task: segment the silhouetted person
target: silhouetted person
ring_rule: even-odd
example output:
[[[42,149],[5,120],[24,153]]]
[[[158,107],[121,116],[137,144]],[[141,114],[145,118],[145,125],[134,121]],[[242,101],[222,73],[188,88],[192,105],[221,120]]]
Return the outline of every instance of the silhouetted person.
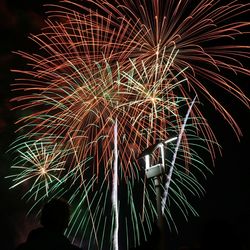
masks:
[[[26,242],[17,247],[17,250],[75,250],[79,250],[81,249],[71,244],[70,242],[63,234],[68,225],[70,217],[70,211],[68,203],[62,200],[58,199],[53,199],[44,206],[41,212],[41,216],[40,221],[42,227],[32,230],[29,234]]]

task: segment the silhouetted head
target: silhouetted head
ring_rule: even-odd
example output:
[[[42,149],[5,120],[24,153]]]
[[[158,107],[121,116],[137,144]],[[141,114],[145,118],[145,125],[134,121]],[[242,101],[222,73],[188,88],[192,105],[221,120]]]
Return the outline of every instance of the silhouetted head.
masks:
[[[45,204],[41,212],[41,216],[40,220],[41,224],[42,225],[46,228],[48,228],[55,231],[62,232],[65,230],[68,225],[70,217],[70,211],[69,204],[65,201],[61,199],[52,199],[52,200]]]

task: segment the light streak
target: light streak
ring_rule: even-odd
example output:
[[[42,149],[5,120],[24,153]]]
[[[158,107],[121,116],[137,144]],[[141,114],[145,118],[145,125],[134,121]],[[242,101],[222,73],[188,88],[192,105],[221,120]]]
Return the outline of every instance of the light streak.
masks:
[[[118,201],[118,145],[117,147],[118,139],[117,141],[118,135],[118,128],[117,119],[115,120],[114,131],[114,161],[113,166],[114,164],[113,171],[113,177],[112,196],[112,201],[115,219],[115,226],[113,240],[113,248],[114,250],[118,250],[119,248],[118,234],[119,228],[119,220]]]
[[[185,128],[188,119],[193,106],[197,97],[196,95],[195,97],[190,105],[185,117],[184,122],[181,127],[180,133],[179,133],[175,149],[173,157],[171,163],[170,167],[169,172],[167,175],[167,180],[164,187],[164,191],[162,201],[162,214],[164,214],[164,212],[166,205],[166,201],[168,196],[169,188],[172,176],[175,163],[179,149],[181,141]]]

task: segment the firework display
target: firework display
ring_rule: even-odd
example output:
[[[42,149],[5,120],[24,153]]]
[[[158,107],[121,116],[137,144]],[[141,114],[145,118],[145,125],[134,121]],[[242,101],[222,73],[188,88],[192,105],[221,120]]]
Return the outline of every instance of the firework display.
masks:
[[[162,210],[169,227],[178,230],[174,220],[173,211],[178,210],[187,219],[189,214],[198,215],[188,200],[188,195],[200,196],[204,191],[200,181],[209,171],[202,157],[207,154],[213,160],[219,147],[215,136],[200,107],[199,97],[205,97],[224,117],[239,136],[240,130],[230,114],[210,92],[210,84],[216,84],[237,97],[248,106],[249,100],[235,83],[221,74],[224,70],[249,75],[249,71],[242,66],[241,59],[248,57],[248,46],[226,42],[244,33],[244,28],[249,23],[242,21],[233,21],[232,17],[243,15],[247,10],[246,6],[235,1],[221,6],[218,1],[206,0],[191,4],[189,0],[177,1],[136,1],[116,0],[111,3],[103,0],[81,2],[64,0],[59,5],[48,5],[49,17],[41,34],[30,36],[40,49],[37,53],[16,52],[29,63],[27,69],[14,69],[15,74],[20,75],[13,86],[17,97],[12,100],[23,114],[18,123],[17,138],[9,150],[15,155],[10,177],[13,182],[12,188],[22,185],[24,189],[29,190],[24,196],[33,204],[31,211],[45,201],[55,197],[62,197],[67,199],[73,208],[73,212],[69,227],[65,233],[74,243],[89,249],[128,249],[148,239],[157,216],[154,181],[145,177],[145,162],[139,156],[147,148],[174,135],[180,139],[171,142],[163,149],[167,152],[165,173],[160,177],[164,193]],[[155,152],[151,161],[158,163],[159,153]]]

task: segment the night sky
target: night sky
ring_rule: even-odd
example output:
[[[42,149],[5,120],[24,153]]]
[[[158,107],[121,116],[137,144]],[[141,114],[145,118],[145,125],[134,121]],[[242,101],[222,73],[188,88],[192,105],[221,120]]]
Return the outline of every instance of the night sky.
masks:
[[[211,107],[206,110],[207,118],[214,129],[222,148],[222,157],[218,153],[214,168],[209,162],[214,172],[204,184],[207,193],[200,200],[196,200],[194,205],[200,215],[198,218],[190,217],[189,223],[181,220],[179,226],[180,230],[178,235],[172,234],[170,239],[178,245],[197,245],[202,236],[200,234],[213,222],[219,221],[227,223],[232,227],[239,236],[239,241],[250,249],[250,197],[249,130],[250,126],[249,111],[246,107],[235,98],[222,92],[217,94],[236,120],[242,130],[243,136],[238,140],[230,127],[223,119],[218,112],[214,111]],[[28,40],[27,36],[31,33],[38,33],[44,24],[45,9],[42,4],[50,1],[34,0],[0,0],[0,32],[1,36],[0,57],[0,159],[1,165],[0,170],[1,220],[0,249],[8,250],[12,250],[17,243],[24,241],[30,229],[37,225],[33,217],[25,218],[28,207],[23,200],[21,200],[22,193],[20,189],[9,190],[10,180],[3,178],[9,174],[10,162],[10,156],[6,152],[10,144],[15,138],[15,122],[18,116],[15,111],[11,111],[12,105],[9,101],[13,95],[10,89],[10,84],[14,82],[15,75],[10,70],[23,64],[22,60],[12,52],[18,50],[29,51],[33,44]],[[231,76],[249,96],[249,78],[241,76]],[[211,230],[216,230],[215,223]]]

